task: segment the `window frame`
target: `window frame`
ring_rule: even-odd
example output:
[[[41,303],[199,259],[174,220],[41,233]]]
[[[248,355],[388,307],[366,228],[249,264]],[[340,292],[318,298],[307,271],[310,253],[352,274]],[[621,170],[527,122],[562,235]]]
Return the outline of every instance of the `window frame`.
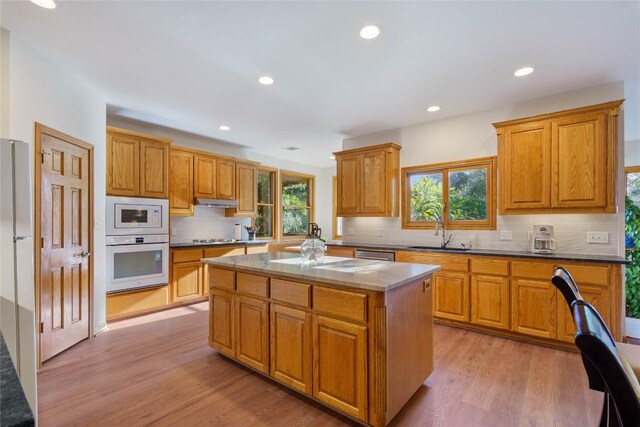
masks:
[[[448,229],[455,230],[496,230],[497,206],[496,202],[497,188],[497,156],[493,156],[465,160],[407,167],[402,168],[401,172],[402,182],[402,229],[435,229],[436,221],[411,221],[411,192],[409,176],[418,173],[442,173],[442,180],[444,209],[443,216],[443,222]],[[449,173],[459,171],[483,168],[487,168],[487,192],[486,201],[487,219],[483,221],[463,220],[449,220]]]
[[[338,218],[342,219],[342,224],[344,227],[344,217],[338,217],[337,212],[337,176],[333,176],[332,179],[332,240],[342,240],[343,236],[342,234],[338,234]]]
[[[256,176],[256,216],[252,220],[252,225],[255,226],[258,213],[258,206],[271,206],[272,208],[271,228],[272,232],[271,236],[258,236],[262,239],[276,239],[277,232],[276,232],[278,223],[277,219],[278,211],[277,209],[279,196],[277,192],[276,183],[278,179],[278,169],[263,166],[257,167]],[[258,181],[257,175],[261,172],[265,172],[270,174],[271,184],[271,194],[273,203],[262,203],[258,202],[259,196],[257,189]]]
[[[309,222],[315,222],[315,176],[281,169],[278,175],[278,199],[279,203],[278,214],[278,233],[280,241],[299,240],[306,238],[307,234],[299,235],[293,235],[285,236],[283,226],[284,228],[284,212],[285,206],[282,199],[283,194],[282,187],[284,177],[286,177],[309,180],[309,199],[310,205],[304,207],[305,208],[309,209]],[[294,207],[303,208],[302,206],[292,206]]]

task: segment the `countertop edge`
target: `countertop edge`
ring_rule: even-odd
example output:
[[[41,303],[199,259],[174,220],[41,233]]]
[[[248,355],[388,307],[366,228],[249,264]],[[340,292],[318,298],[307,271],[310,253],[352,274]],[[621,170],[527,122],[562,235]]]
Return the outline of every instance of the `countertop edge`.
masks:
[[[263,245],[268,244],[274,242],[271,240],[255,240],[251,241],[247,240],[240,240],[242,241],[220,243],[204,244],[196,244],[188,242],[184,242],[170,243],[169,245],[170,249],[187,248],[199,248],[222,247],[228,246],[259,245]]]

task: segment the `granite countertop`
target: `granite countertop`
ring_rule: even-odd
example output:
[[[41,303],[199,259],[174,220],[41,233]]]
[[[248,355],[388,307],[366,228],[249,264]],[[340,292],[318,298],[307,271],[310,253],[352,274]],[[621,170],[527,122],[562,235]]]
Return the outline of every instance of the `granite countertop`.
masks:
[[[179,248],[202,247],[207,247],[228,246],[251,245],[263,245],[272,242],[271,240],[240,240],[235,242],[213,243],[195,243],[191,242],[175,243],[170,243],[170,248]]]
[[[0,425],[3,427],[26,427],[35,425],[33,414],[30,408],[6,346],[2,335],[0,332]]]
[[[239,256],[210,258],[202,259],[203,262],[213,266],[246,272],[267,275],[275,275],[292,279],[304,279],[321,283],[332,284],[353,288],[385,292],[402,286],[420,278],[429,276],[441,268],[437,265],[429,265],[345,258],[326,256],[323,263],[302,265],[300,261],[300,255],[283,252],[276,252]]]
[[[623,257],[612,255],[575,254],[569,253],[558,253],[546,254],[534,253],[526,251],[520,251],[485,249],[473,249],[464,251],[456,250],[444,250],[439,248],[419,249],[410,247],[414,245],[388,244],[356,243],[345,243],[337,241],[327,242],[327,246],[341,246],[358,248],[397,251],[405,251],[428,252],[471,255],[488,256],[513,257],[539,259],[560,260],[590,262],[625,264],[630,262]]]

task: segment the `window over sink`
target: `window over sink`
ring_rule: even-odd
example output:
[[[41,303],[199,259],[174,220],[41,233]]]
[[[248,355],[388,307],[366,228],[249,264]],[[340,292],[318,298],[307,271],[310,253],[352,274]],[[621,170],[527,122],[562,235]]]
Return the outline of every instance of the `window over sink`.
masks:
[[[496,156],[459,161],[402,168],[403,192],[403,202],[402,229],[425,229],[434,228],[437,222],[441,222],[450,229],[479,229],[492,230],[496,228]]]

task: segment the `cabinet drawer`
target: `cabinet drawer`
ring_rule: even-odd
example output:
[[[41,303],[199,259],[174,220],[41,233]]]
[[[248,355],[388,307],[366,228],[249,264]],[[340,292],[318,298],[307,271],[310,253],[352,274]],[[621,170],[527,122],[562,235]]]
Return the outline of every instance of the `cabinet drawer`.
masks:
[[[366,311],[367,305],[366,303],[367,295],[317,286],[313,287],[313,309],[345,318],[366,322]]]
[[[568,270],[578,285],[579,289],[581,284],[609,285],[609,278],[610,270],[608,265],[589,265],[563,264],[561,261],[556,264],[563,267]]]
[[[228,290],[235,290],[235,272],[233,271],[216,268],[209,266],[209,286],[213,288],[223,289]]]
[[[310,285],[277,279],[271,279],[271,299],[307,308],[310,308]]]
[[[469,270],[469,257],[462,255],[453,255],[434,253],[426,253],[405,251],[396,252],[396,262],[402,262],[441,265],[442,270],[468,272]]]
[[[245,246],[235,246],[233,247],[226,247],[208,248],[204,249],[204,258],[208,258],[226,256],[245,255]]]
[[[237,292],[260,297],[264,298],[268,298],[269,277],[267,277],[250,274],[242,273],[237,273]]]
[[[554,270],[554,264],[550,263],[546,263],[526,261],[513,261],[511,265],[512,271],[512,276],[516,277],[538,279],[546,280],[550,281]]]
[[[185,250],[173,250],[173,254],[172,261],[173,263],[193,261],[200,261],[203,254],[202,249],[187,249]]]
[[[509,261],[500,259],[484,258],[473,258],[471,261],[471,269],[472,273],[481,274],[485,274],[507,276],[509,275]]]

